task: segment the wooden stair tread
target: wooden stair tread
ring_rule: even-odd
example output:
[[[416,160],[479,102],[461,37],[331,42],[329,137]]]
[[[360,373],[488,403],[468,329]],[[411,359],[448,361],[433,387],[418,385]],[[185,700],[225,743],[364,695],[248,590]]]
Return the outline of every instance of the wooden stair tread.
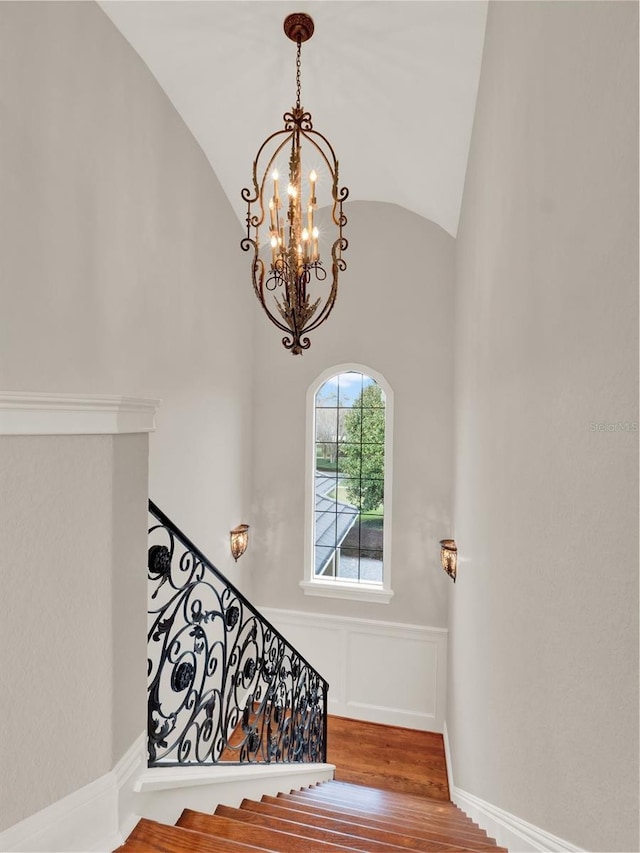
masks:
[[[173,853],[187,853],[192,850],[201,853],[253,853],[257,850],[270,853],[277,853],[279,851],[267,848],[229,840],[225,838],[218,838],[188,829],[168,825],[142,818],[138,823],[125,843],[117,850],[126,853]]]
[[[299,792],[315,795],[320,799],[338,804],[351,805],[357,808],[384,814],[389,813],[411,819],[424,820],[441,820],[452,824],[457,823],[479,830],[478,826],[474,823],[452,803],[444,803],[439,800],[431,800],[423,798],[419,801],[408,802],[403,799],[405,795],[400,795],[401,798],[389,797],[389,791],[378,791],[374,789],[364,789],[364,793],[355,793],[351,791],[345,791],[339,787],[333,787],[335,783],[329,782],[303,789]]]
[[[362,801],[372,800],[378,802],[390,803],[396,806],[430,812],[441,811],[447,814],[455,814],[467,821],[472,822],[470,818],[452,801],[444,802],[439,798],[431,798],[406,792],[400,792],[389,789],[381,789],[358,783],[351,783],[335,779],[330,781],[318,783],[312,787],[316,789],[325,789],[338,791],[350,797],[354,797]]]
[[[244,822],[233,818],[216,814],[211,815],[185,809],[175,825],[226,839],[243,842],[281,853],[350,853],[350,848],[308,838],[272,828]]]
[[[332,808],[342,808],[356,811],[382,818],[390,818],[411,824],[416,822],[421,825],[427,824],[435,829],[456,831],[463,837],[468,836],[486,841],[487,835],[485,831],[472,824],[466,816],[462,819],[453,815],[449,815],[440,808],[437,812],[419,811],[412,807],[403,808],[400,804],[389,805],[371,800],[363,802],[351,797],[344,797],[333,791],[321,790],[317,788],[304,789],[300,792],[319,804],[326,803]]]
[[[243,801],[241,807],[262,813],[274,814],[273,809],[278,816],[285,815],[287,820],[298,820],[308,825],[335,830],[335,831],[355,835],[365,840],[376,841],[409,850],[432,851],[448,850],[447,845],[435,843],[431,844],[424,840],[382,829],[352,822],[343,818],[315,814],[311,812],[305,812],[303,808],[286,808],[286,804],[283,800],[283,806],[274,805],[263,802]]]
[[[449,834],[416,830],[414,827],[407,828],[388,821],[381,821],[369,816],[351,815],[344,812],[319,807],[309,801],[300,802],[285,795],[275,797],[263,796],[262,803],[284,807],[289,807],[294,811],[305,814],[303,820],[308,821],[310,816],[316,819],[315,825],[331,827],[354,834],[366,835],[365,830],[372,838],[412,849],[438,850],[456,846],[477,849],[495,849],[495,843],[487,839],[483,842],[476,840],[472,842],[462,841]]]
[[[236,809],[225,806],[218,806],[215,813],[245,821],[255,822],[261,825],[270,827],[321,841],[325,841],[364,853],[399,853],[406,848],[349,834],[345,831],[337,831],[322,827],[317,827],[305,822],[296,821],[294,813],[293,819],[273,816],[254,809],[242,808]]]
[[[338,813],[349,820],[376,828],[394,831],[416,838],[464,846],[469,843],[478,846],[480,842],[475,838],[470,838],[463,830],[432,830],[421,820],[409,820],[391,817],[386,815],[381,816],[373,815],[368,811],[352,807],[340,806],[327,801],[321,801],[305,794],[303,791],[296,794],[279,794],[277,799],[299,804],[308,809],[312,809],[318,814],[335,817]],[[484,839],[484,844],[495,844],[490,839]]]

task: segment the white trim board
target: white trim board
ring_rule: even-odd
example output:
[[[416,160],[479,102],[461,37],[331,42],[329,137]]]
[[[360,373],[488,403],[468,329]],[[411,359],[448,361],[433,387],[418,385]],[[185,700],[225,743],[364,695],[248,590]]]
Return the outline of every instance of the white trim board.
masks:
[[[330,714],[368,721],[441,733],[445,717],[447,629],[263,607],[259,609],[330,684],[328,708]]]
[[[146,766],[146,737],[143,732],[111,771],[0,833],[0,850],[15,853],[27,851],[110,851],[121,845],[138,818],[128,811],[132,802],[131,796],[137,777]]]
[[[155,430],[155,415],[161,401],[154,399],[112,396],[48,394],[20,392],[2,392],[0,396],[0,435],[50,435],[113,434],[149,432]]]
[[[444,741],[450,796],[453,802],[492,837],[496,839],[497,844],[507,848],[512,853],[585,853],[584,849],[579,847],[519,818],[512,814],[462,789],[455,786],[453,779],[452,761],[446,721],[444,727]]]
[[[139,781],[139,792],[136,796],[137,811],[140,816],[166,823],[174,823],[185,808],[212,813],[219,803],[238,808],[244,798],[259,800],[262,795],[276,796],[280,792],[313,785],[334,778],[335,765],[305,763],[292,765],[285,764],[202,767],[153,768],[144,773]]]

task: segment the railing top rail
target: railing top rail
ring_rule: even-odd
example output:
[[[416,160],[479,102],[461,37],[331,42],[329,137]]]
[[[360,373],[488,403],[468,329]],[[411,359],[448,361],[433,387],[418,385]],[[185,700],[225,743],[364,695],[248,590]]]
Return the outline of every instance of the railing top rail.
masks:
[[[329,684],[308,661],[283,635],[270,621],[263,616],[260,612],[228,578],[218,570],[202,552],[153,501],[149,499],[148,506],[149,511],[163,526],[167,528],[181,541],[182,545],[194,554],[197,558],[204,565],[241,600],[243,605],[266,626],[287,646],[294,652],[303,664],[316,674],[327,691]]]

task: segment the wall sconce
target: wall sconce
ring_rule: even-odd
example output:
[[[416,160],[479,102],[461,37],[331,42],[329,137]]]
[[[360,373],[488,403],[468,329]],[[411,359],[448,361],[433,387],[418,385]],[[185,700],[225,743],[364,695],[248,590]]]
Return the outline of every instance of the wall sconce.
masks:
[[[455,540],[449,539],[440,540],[441,550],[441,558],[442,566],[446,573],[452,578],[455,584],[457,572],[457,546]]]
[[[232,555],[236,562],[246,551],[248,544],[248,537],[249,525],[245,524],[241,524],[230,531],[230,546]]]

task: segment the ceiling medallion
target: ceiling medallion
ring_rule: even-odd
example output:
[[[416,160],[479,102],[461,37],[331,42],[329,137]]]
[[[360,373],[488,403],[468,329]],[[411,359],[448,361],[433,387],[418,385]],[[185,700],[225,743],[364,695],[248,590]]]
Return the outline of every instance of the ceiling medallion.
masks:
[[[288,15],[284,22],[284,32],[296,45],[296,105],[283,116],[284,128],[272,134],[261,144],[253,164],[253,189],[243,188],[241,196],[247,203],[247,235],[240,244],[244,251],[253,251],[251,270],[254,291],[269,319],[284,332],[283,345],[294,354],[300,354],[311,346],[308,334],[320,326],[330,315],[337,297],[339,273],[347,268],[341,254],[349,245],[342,232],[347,220],[342,207],[349,194],[348,188],[339,187],[338,162],[331,144],[322,134],[313,129],[311,114],[301,107],[301,44],[312,37],[314,30],[313,20],[306,13]],[[281,197],[280,177],[286,174],[287,178],[283,183],[286,188]],[[308,170],[303,169],[303,142],[305,163]]]

